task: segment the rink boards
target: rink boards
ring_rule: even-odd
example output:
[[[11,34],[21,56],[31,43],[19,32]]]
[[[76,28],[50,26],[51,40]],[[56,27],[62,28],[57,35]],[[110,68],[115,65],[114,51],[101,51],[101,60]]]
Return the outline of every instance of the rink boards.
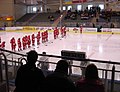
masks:
[[[15,32],[15,31],[18,32],[22,32],[20,31],[25,32],[33,32],[42,31],[40,32],[47,30],[49,31],[47,32],[53,32],[54,28],[55,27],[41,27],[29,26],[26,26],[22,27],[10,27],[2,28],[4,27],[0,28],[1,30],[0,31]],[[90,28],[82,27],[82,33],[99,34],[97,33],[102,34],[110,34],[114,33],[115,34],[120,34],[120,29],[118,28],[101,28],[98,33],[98,28]],[[66,27],[66,31],[68,32],[75,33],[80,33],[81,28],[77,27]],[[57,28],[60,30],[60,27]]]

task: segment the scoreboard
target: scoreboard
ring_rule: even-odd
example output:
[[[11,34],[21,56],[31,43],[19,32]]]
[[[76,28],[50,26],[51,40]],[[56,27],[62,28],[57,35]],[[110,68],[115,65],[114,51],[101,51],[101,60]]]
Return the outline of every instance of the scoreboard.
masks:
[[[86,58],[86,52],[73,51],[66,50],[62,50],[61,52],[61,56],[71,57],[71,58],[84,59]]]

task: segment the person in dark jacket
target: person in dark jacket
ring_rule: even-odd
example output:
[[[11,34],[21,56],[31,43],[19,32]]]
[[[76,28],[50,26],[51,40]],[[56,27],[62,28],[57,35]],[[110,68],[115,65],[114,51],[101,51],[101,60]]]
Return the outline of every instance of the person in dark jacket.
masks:
[[[27,64],[23,65],[18,69],[17,74],[15,81],[15,87],[16,85],[15,92],[39,92],[39,90],[41,90],[40,92],[42,92],[42,88],[44,87],[42,87],[45,80],[45,76],[44,76],[42,71],[36,67],[35,63],[36,63],[38,56],[37,52],[33,50],[31,50],[31,51],[27,53],[27,62],[28,60]]]
[[[97,67],[93,64],[89,64],[86,68],[85,72],[85,76],[86,77],[82,78],[76,82],[76,86],[77,92],[105,92],[105,89],[103,84],[98,75],[98,71]]]
[[[69,79],[68,72],[68,68],[69,66],[67,61],[65,60],[61,60],[59,61],[58,61],[55,71],[51,74],[49,74],[46,78],[45,85],[45,89],[44,87],[45,91],[46,92],[76,92],[76,89],[74,84],[70,78]]]

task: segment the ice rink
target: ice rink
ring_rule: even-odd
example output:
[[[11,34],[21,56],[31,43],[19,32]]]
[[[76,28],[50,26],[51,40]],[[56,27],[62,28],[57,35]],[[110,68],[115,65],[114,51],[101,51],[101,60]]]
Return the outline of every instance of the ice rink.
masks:
[[[61,55],[61,50],[65,50],[76,51],[86,52],[86,54],[87,58],[91,59],[104,60],[116,62],[120,62],[120,35],[118,34],[88,34],[82,33],[84,34],[76,33],[67,33],[66,37],[62,38],[61,37],[60,35],[58,39],[54,39],[53,37],[53,33],[50,32],[48,36],[49,36],[49,41],[46,43],[41,43],[38,47],[36,43],[35,46],[25,50],[19,52],[24,54],[29,51],[29,50],[34,49],[40,54],[44,51],[49,55]],[[21,38],[26,35],[30,34],[31,36],[34,33],[36,36],[37,32],[0,32],[0,34],[1,40],[6,42],[5,47],[5,49],[10,50],[11,50],[10,39],[13,37],[15,37],[17,43],[17,39],[20,37]],[[112,69],[112,65],[110,65],[99,63],[95,63],[98,68],[106,69],[106,68],[111,70]],[[78,68],[73,68],[73,73],[78,74],[80,73],[80,69]],[[118,80],[120,80],[120,73],[117,73],[115,77]],[[52,64],[49,69],[52,70],[55,68]],[[74,65],[78,65],[81,63],[79,62],[74,62]],[[116,70],[120,70],[120,65],[118,66],[116,66]],[[54,60],[52,59],[53,62],[57,62],[57,60],[55,58]],[[17,51],[17,48],[16,49]]]

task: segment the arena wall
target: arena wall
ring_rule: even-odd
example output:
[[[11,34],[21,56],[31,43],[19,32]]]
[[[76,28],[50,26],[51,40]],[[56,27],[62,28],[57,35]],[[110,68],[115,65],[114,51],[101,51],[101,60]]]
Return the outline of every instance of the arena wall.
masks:
[[[23,4],[15,4],[14,8],[15,14],[14,13],[15,16],[16,21],[18,19],[27,13],[27,6]]]
[[[7,16],[5,15],[10,16],[14,16],[14,8],[13,10],[14,6],[13,8],[14,3],[13,0],[0,0],[0,15],[3,16]]]

